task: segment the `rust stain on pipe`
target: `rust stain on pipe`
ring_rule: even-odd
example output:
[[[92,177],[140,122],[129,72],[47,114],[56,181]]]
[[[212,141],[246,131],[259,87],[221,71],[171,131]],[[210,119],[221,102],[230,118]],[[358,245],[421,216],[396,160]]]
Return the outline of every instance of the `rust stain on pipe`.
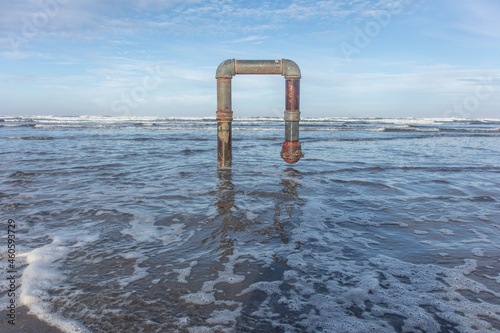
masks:
[[[297,163],[300,159],[300,158],[304,157],[304,153],[301,150],[301,146],[299,142],[297,141],[285,141],[283,144],[282,150],[280,155],[287,163],[292,164]]]
[[[299,110],[300,98],[300,79],[286,79],[285,84],[286,82],[286,98],[285,102],[287,111],[297,111]]]

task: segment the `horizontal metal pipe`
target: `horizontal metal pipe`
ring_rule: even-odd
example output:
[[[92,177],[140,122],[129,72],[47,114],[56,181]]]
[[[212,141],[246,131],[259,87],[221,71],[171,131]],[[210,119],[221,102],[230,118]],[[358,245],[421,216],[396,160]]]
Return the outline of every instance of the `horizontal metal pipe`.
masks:
[[[274,60],[243,60],[227,59],[218,66],[216,73],[216,78],[231,78],[236,74],[280,74],[288,78],[301,79],[301,74],[300,69],[296,63],[288,59]]]
[[[282,61],[278,60],[235,60],[235,74],[280,74],[282,73],[281,69]]]

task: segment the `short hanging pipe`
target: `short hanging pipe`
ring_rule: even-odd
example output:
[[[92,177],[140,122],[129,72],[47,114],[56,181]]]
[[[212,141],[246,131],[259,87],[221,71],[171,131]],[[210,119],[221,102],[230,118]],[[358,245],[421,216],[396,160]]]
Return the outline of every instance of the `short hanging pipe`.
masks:
[[[300,95],[300,78],[286,78],[285,83],[285,101],[286,109],[284,113],[285,127],[285,140],[282,149],[281,156],[287,163],[294,164],[304,155],[301,150],[301,146],[299,140],[299,129],[300,113],[299,109]]]
[[[287,59],[277,60],[240,60],[230,59],[222,62],[219,66],[216,73],[217,85],[217,111],[216,116],[217,120],[218,140],[217,160],[218,167],[230,167],[232,164],[232,148],[231,137],[233,113],[231,107],[231,83],[232,77],[236,74],[282,74],[285,78],[285,101],[286,109],[284,114],[285,126],[285,140],[282,147],[281,156],[286,162],[291,164],[295,163],[304,155],[301,150],[301,146],[299,140],[299,129],[300,113],[299,109],[300,95],[300,81],[301,75],[299,67],[292,61]]]

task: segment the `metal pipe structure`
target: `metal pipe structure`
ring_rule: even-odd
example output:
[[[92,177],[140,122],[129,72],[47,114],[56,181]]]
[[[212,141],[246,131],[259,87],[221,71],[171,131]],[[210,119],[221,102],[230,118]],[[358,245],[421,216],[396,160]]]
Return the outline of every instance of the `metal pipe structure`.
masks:
[[[300,70],[296,63],[288,59],[276,60],[241,60],[229,59],[222,62],[218,67],[216,72],[217,86],[217,114],[216,112],[217,124],[218,146],[217,155],[218,167],[230,167],[232,164],[232,146],[231,142],[233,113],[231,107],[231,81],[233,76],[237,74],[280,74],[285,77],[285,104],[286,108],[284,113],[285,127],[285,140],[282,147],[281,156],[286,162],[291,164],[295,163],[304,155],[301,150],[301,146],[299,140],[299,129],[300,113],[299,109],[300,95],[300,81],[301,75]]]

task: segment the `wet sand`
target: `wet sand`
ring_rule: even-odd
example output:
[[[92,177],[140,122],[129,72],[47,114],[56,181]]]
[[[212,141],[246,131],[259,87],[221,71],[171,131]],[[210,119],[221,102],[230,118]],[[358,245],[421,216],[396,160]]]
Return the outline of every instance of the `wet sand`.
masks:
[[[26,333],[63,333],[59,329],[55,328],[40,320],[36,316],[28,314],[28,308],[24,306],[16,309],[16,316],[15,325],[9,324],[8,322],[7,311],[0,311],[0,332],[5,333],[17,333],[21,332]]]

